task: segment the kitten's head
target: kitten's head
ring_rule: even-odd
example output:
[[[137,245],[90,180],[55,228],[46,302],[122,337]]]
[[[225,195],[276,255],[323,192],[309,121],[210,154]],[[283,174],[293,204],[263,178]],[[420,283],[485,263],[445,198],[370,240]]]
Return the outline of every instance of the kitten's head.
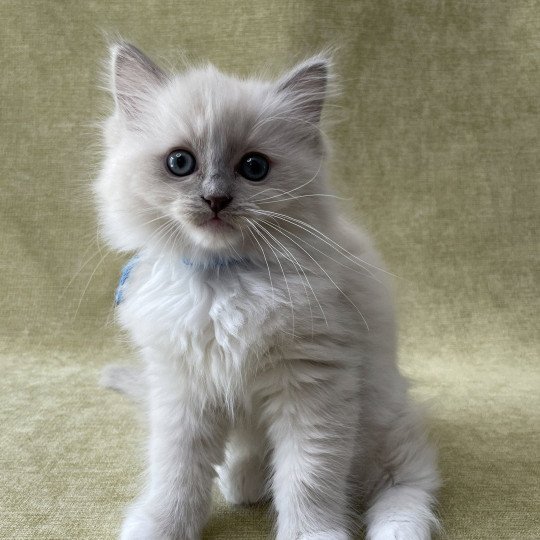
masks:
[[[316,56],[300,64],[277,81],[244,80],[225,75],[212,66],[189,70],[179,75],[172,75],[164,71],[132,45],[121,42],[111,48],[111,88],[115,101],[115,111],[105,125],[106,158],[96,188],[104,232],[113,247],[121,250],[158,249],[205,258],[240,255],[245,256],[260,250],[257,244],[257,226],[275,217],[267,212],[274,212],[310,223],[323,213],[325,198],[314,195],[325,191],[323,175],[324,146],[319,126],[321,111],[327,87],[329,63],[325,55]]]

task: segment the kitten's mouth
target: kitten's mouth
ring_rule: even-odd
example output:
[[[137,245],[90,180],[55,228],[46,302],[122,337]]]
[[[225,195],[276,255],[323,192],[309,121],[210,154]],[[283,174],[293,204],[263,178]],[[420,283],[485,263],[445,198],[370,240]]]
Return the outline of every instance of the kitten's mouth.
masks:
[[[227,222],[217,215],[214,216],[202,223],[201,226],[206,229],[216,230],[227,229],[233,228],[232,225]]]

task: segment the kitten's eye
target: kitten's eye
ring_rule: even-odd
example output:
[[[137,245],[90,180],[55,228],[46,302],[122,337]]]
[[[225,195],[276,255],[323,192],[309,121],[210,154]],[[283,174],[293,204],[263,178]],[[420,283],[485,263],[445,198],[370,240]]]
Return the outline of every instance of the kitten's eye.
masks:
[[[176,176],[186,176],[192,174],[196,166],[196,161],[193,155],[189,152],[185,150],[175,150],[169,154],[166,161],[169,171]]]
[[[245,178],[251,181],[260,181],[264,179],[268,173],[269,169],[269,163],[267,158],[261,154],[255,153],[249,153],[243,156],[238,166],[238,172]]]

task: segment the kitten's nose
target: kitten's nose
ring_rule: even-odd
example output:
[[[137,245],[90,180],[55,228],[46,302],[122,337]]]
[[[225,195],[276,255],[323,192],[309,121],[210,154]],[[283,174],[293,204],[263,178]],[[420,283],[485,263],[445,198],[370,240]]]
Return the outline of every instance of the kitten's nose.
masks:
[[[233,198],[227,196],[223,197],[222,195],[218,197],[207,197],[209,198],[201,197],[210,207],[213,212],[217,213],[229,205]]]

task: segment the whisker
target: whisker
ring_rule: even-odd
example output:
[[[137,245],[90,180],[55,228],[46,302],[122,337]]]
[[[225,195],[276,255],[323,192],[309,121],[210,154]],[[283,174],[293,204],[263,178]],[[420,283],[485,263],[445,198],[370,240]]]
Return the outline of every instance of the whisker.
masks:
[[[253,227],[253,231],[257,233],[261,238],[270,248],[274,254],[279,265],[284,278],[285,284],[287,289],[290,302],[291,309],[292,323],[292,334],[294,339],[295,321],[294,306],[290,289],[283,267],[276,252],[273,247],[267,239],[261,233],[253,222],[247,218],[248,223]]]
[[[91,274],[89,278],[78,302],[76,310],[72,320],[74,321],[78,314],[81,304],[89,286],[96,272],[107,256],[112,252],[106,251],[99,261]]]
[[[242,260],[243,258],[233,245],[231,241],[227,240],[226,242],[229,248],[230,249],[231,249],[236,256],[237,256],[238,260]]]
[[[323,161],[322,157],[319,161],[319,163],[318,168],[314,175],[308,180],[302,184],[290,190],[283,192],[285,193],[273,195],[258,201],[259,202],[270,200],[280,196],[281,195],[286,195],[298,190],[306,186],[315,180],[322,168],[323,162]]]
[[[269,187],[247,198],[246,201],[248,201],[258,196],[267,191],[278,191],[282,193],[286,193],[286,190],[285,190],[278,188],[273,187]]]
[[[268,274],[271,287],[272,293],[273,304],[275,305],[275,293],[271,276],[271,273],[268,261],[267,260],[264,250],[259,242],[256,237],[251,230],[250,226],[249,225],[247,230],[254,239],[258,245],[261,250],[265,262],[268,270]],[[246,219],[247,221],[247,218],[243,218]]]
[[[267,234],[287,253],[286,258],[292,263],[294,268],[302,283],[308,302],[311,320],[312,332],[312,337],[314,333],[314,324],[313,313],[311,303],[307,289],[304,280],[300,274],[298,267],[301,270],[305,278],[305,273],[303,268],[297,260],[287,248],[268,231],[264,228],[261,222],[258,222],[261,231]]]
[[[177,227],[175,221],[171,220],[170,219],[171,227],[167,229],[167,233],[168,237],[162,249],[163,252],[167,252],[166,251],[170,241],[171,243],[171,247],[174,246],[174,242],[177,237],[177,233],[179,232],[179,228]]]
[[[321,237],[322,233],[313,227],[307,228],[308,224],[304,222],[288,216],[269,211],[260,210],[254,212],[273,217],[277,219],[281,219],[286,222],[295,226],[307,232],[333,249],[338,253],[354,264],[367,271],[370,276],[374,277],[372,272],[361,264],[351,258],[344,252],[337,248],[338,244],[334,242],[328,237],[328,241]],[[300,223],[307,225],[305,226],[301,225]],[[321,234],[316,234],[316,232]]]
[[[98,241],[98,250],[93,253],[80,267],[71,278],[60,294],[59,298],[63,298],[66,292],[71,285],[74,281],[81,273],[84,269],[97,255],[101,255],[102,252]],[[85,251],[83,257],[97,240],[95,238],[90,244]]]
[[[282,233],[286,232],[297,239],[316,251],[321,254],[328,258],[337,264],[351,271],[359,274],[363,276],[368,277],[374,280],[381,285],[385,286],[385,284],[374,276],[372,272],[355,261],[350,259],[344,255],[345,259],[348,260],[357,266],[358,268],[353,268],[334,258],[328,254],[314,246],[306,240],[300,236],[295,234],[291,231],[287,231],[274,222],[274,226],[279,229],[281,229]],[[331,246],[336,252],[341,254],[340,252],[336,250],[333,246]],[[361,272],[359,269],[366,271],[368,273]]]
[[[311,225],[303,221],[290,216],[266,210],[252,210],[257,213],[275,216],[278,219],[282,219],[310,233],[314,236],[330,246],[354,263],[359,265],[364,269],[369,272],[369,270],[357,262],[358,261],[382,272],[397,278],[400,277],[388,271],[360,258],[347,250],[335,241]]]
[[[279,199],[270,200],[268,199],[254,200],[253,203],[260,204],[267,204],[279,202],[284,202],[290,200],[295,200],[307,197],[327,197],[342,200],[349,200],[346,198],[331,194],[316,193],[314,194],[306,194]]]
[[[336,288],[351,304],[357,311],[362,319],[365,325],[367,330],[369,331],[369,326],[364,316],[360,310],[356,305],[350,298],[336,283],[321,265],[299,244],[295,241],[290,238],[289,239],[311,258],[316,265],[321,269]],[[284,233],[280,231],[282,234]]]
[[[87,260],[78,271],[70,280],[61,294],[61,298],[77,277],[88,264],[92,260],[98,255],[102,256],[91,273],[88,279],[81,295],[78,301],[76,309],[73,318],[74,321],[77,317],[82,303],[88,289],[96,273],[106,258],[111,252],[107,250],[103,255],[99,242],[99,237],[97,237],[98,251]],[[155,218],[142,224],[145,225],[161,219],[167,219],[167,221],[163,224],[151,235],[150,240],[155,239],[157,234],[164,229],[167,229],[167,225],[174,224],[172,220],[160,215],[159,217]],[[142,215],[145,212],[139,211],[137,213]]]
[[[273,235],[269,231],[263,227],[261,222],[259,222],[260,228],[264,231],[279,245],[287,252],[294,262],[292,263],[295,264],[296,263],[300,269],[318,305],[327,326],[328,326],[328,322],[324,311],[307,276],[303,267],[289,250]],[[314,334],[314,321],[312,308],[311,303],[307,289],[304,282],[297,269],[297,272],[302,281],[306,296],[308,300],[309,307],[311,319],[312,333],[312,338]],[[271,225],[265,221],[267,225]]]

